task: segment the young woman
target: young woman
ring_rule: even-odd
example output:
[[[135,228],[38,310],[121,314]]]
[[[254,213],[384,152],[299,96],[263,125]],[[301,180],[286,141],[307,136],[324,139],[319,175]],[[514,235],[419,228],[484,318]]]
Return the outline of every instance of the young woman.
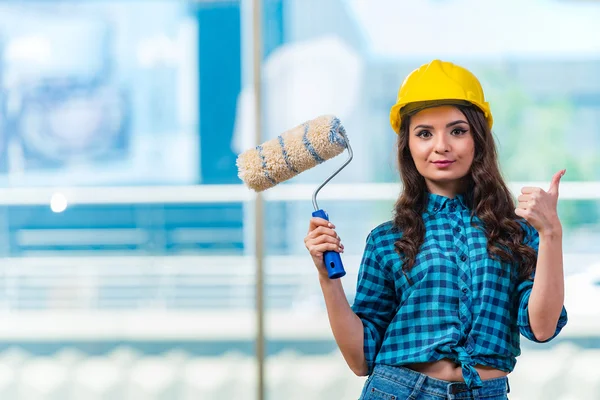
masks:
[[[349,367],[358,375],[369,375],[360,399],[506,399],[509,388],[507,375],[513,370],[520,351],[519,333],[534,342],[546,342],[555,337],[566,323],[562,253],[562,228],[557,213],[558,188],[564,169],[554,174],[548,189],[524,187],[515,204],[499,170],[496,148],[491,132],[493,119],[478,79],[466,69],[448,62],[434,60],[411,73],[402,84],[390,115],[391,125],[398,135],[398,161],[403,190],[395,206],[393,219],[374,228],[369,234],[359,271],[356,295],[352,308],[348,303],[340,280],[329,280],[323,261],[324,251],[344,251],[333,224],[318,218],[311,219],[305,243],[317,268],[334,337]]]

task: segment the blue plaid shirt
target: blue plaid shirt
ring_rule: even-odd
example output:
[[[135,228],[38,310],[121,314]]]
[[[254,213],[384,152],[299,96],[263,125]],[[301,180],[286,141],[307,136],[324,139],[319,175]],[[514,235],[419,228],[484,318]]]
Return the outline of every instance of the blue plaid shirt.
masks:
[[[408,282],[401,269],[402,262],[393,245],[402,234],[392,229],[392,221],[381,224],[370,232],[359,271],[355,301],[352,307],[364,324],[364,351],[370,375],[375,364],[398,366],[411,363],[432,362],[446,358],[461,365],[464,378],[469,387],[480,387],[482,383],[474,365],[479,364],[510,372],[514,369],[520,350],[519,332],[527,338],[537,342],[530,325],[528,313],[528,304],[533,284],[532,280],[519,280],[511,273],[509,264],[491,259],[487,253],[485,232],[470,225],[471,216],[462,194],[452,199],[429,193],[429,199],[423,218],[426,229],[425,239],[412,270],[408,272],[412,285]],[[538,252],[539,235],[530,225],[522,223],[527,235],[524,242]],[[554,334],[549,340],[555,337],[567,323],[567,315],[564,306]]]

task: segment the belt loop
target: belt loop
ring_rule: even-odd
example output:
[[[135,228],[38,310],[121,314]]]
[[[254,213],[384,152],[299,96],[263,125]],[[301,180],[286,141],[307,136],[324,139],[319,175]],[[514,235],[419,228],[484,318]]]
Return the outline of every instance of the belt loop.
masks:
[[[507,394],[510,393],[510,386],[508,377],[506,377],[506,386]]]
[[[447,386],[447,391],[446,396],[447,394],[447,399],[451,400],[455,399],[454,393],[455,395],[454,386],[455,388],[455,383],[449,383]]]
[[[425,374],[420,374],[411,394],[410,395],[407,399],[408,400],[415,400],[418,398],[420,390],[423,385],[424,382],[427,377]]]

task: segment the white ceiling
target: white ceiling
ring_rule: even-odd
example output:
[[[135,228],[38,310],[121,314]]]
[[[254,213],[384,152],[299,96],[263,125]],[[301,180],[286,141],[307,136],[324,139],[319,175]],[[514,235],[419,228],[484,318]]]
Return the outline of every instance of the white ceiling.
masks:
[[[416,1],[394,0],[346,0],[347,5],[363,34],[368,51],[375,57],[393,58],[436,57],[500,57],[537,58],[541,57],[596,58],[600,55],[600,2],[562,2],[547,0],[422,0]]]

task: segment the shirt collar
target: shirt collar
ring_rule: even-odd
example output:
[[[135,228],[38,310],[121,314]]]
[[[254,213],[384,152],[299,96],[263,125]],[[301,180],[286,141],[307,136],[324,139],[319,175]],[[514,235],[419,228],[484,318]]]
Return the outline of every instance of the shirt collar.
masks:
[[[426,209],[430,213],[436,213],[446,208],[450,209],[452,211],[457,208],[465,209],[468,208],[465,201],[465,196],[461,194],[456,195],[453,199],[440,195],[429,193],[427,195],[428,200]]]

